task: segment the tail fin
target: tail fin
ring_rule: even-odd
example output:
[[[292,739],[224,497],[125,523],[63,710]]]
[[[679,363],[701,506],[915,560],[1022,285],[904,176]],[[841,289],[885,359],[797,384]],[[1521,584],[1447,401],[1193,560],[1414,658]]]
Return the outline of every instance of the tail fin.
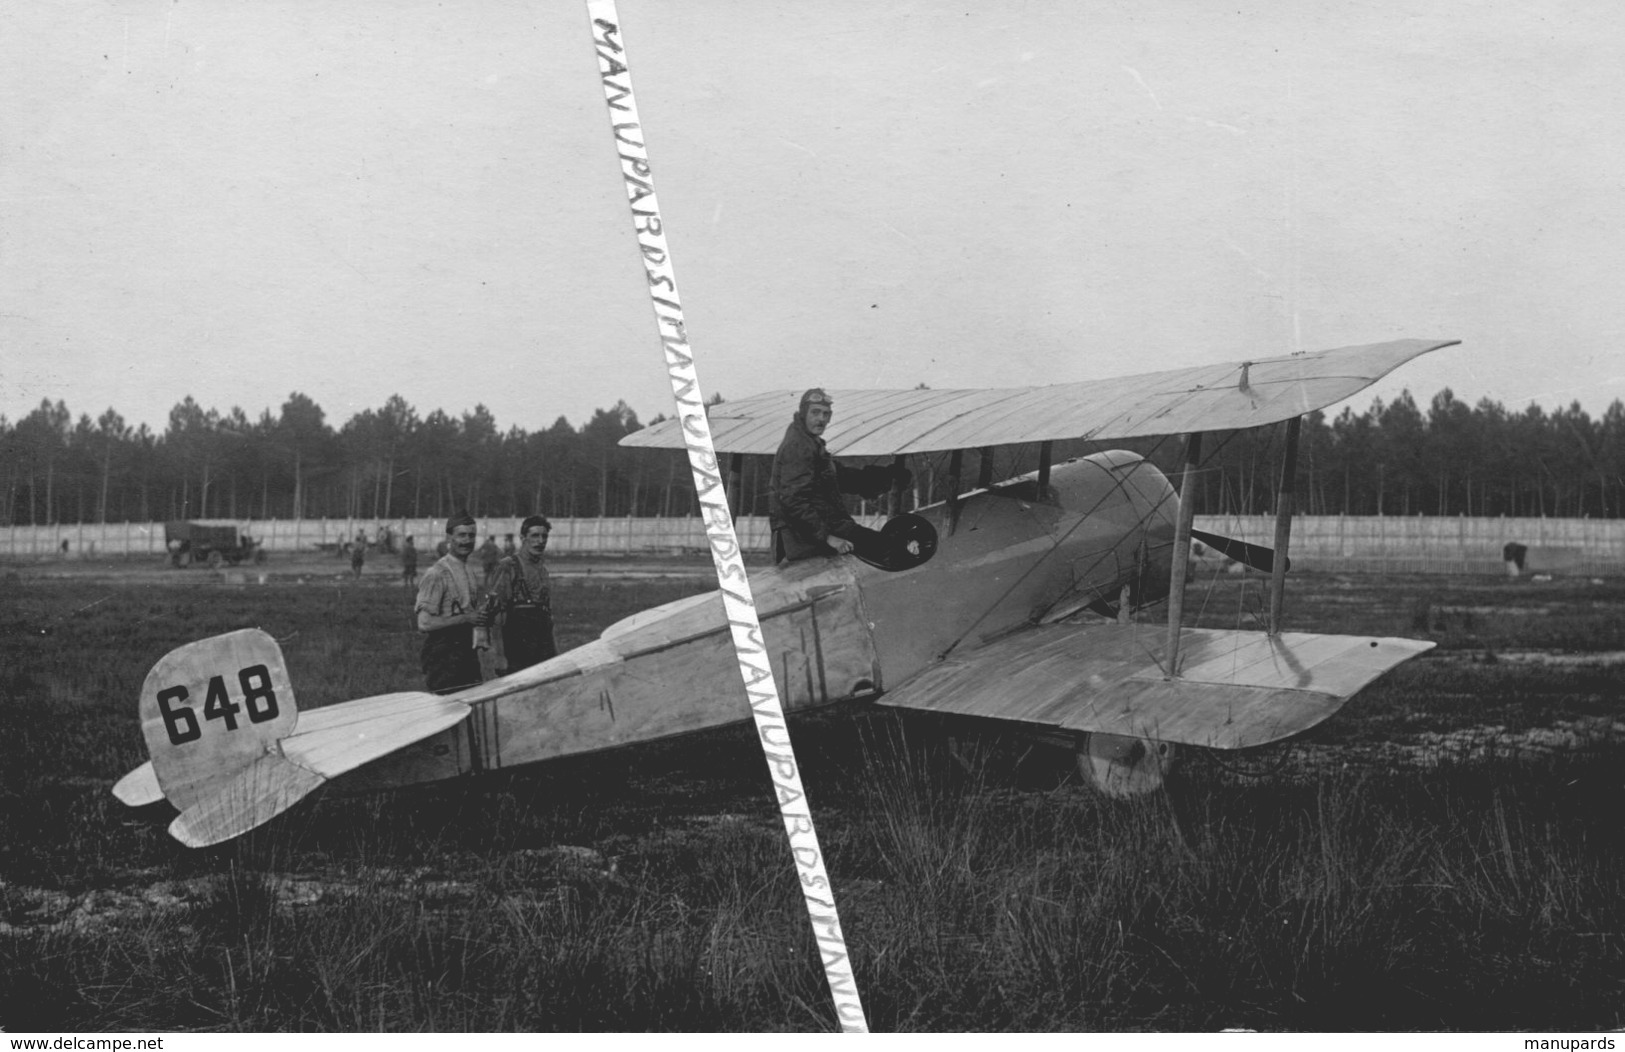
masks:
[[[280,649],[273,638],[259,629],[245,629],[182,646],[163,657],[148,675],[141,691],[140,712],[143,732],[159,786],[170,802],[182,811],[203,799],[213,786],[235,776],[273,748],[278,740],[293,733],[299,717],[294,693]]]

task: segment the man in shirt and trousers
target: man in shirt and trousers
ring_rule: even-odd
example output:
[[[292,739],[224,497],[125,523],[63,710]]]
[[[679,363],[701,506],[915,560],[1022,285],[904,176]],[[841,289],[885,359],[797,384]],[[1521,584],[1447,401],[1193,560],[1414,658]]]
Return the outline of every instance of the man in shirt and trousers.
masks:
[[[449,694],[479,684],[483,679],[477,646],[483,640],[489,646],[488,630],[494,614],[481,600],[467,564],[475,546],[477,530],[472,516],[461,512],[446,522],[448,552],[425,572],[419,586],[415,606],[417,629],[424,634],[421,659],[428,689],[436,694]]]
[[[493,535],[487,535],[484,544],[479,548],[484,575],[484,584],[486,588],[490,586],[496,565],[502,556]]]
[[[501,633],[507,674],[532,666],[557,655],[550,601],[550,579],[543,560],[551,528],[549,519],[534,514],[521,523],[519,550],[503,558],[497,565],[492,583],[492,593],[501,621]]]
[[[416,589],[418,582],[418,551],[415,546],[414,536],[408,535],[401,553],[401,560],[403,580],[406,587]]]
[[[907,486],[912,478],[905,467],[873,466],[857,469],[843,467],[828,453],[822,436],[833,415],[832,398],[821,388],[806,390],[775,457],[770,480],[769,507],[776,563],[856,551],[862,558],[885,559],[891,545],[880,533],[857,524],[846,509],[840,493],[856,493],[872,499],[894,485]]]

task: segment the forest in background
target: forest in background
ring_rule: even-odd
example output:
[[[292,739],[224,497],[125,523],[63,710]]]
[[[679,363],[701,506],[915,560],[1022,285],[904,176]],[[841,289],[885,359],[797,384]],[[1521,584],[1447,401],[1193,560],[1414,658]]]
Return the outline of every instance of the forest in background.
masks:
[[[645,425],[623,400],[577,427],[561,416],[547,429],[502,428],[483,404],[455,417],[438,408],[423,416],[398,394],[334,427],[314,399],[294,391],[280,407],[251,420],[239,407],[222,413],[186,397],[172,409],[164,432],[130,424],[112,407],[94,419],[48,399],[15,423],[0,415],[0,525],[204,519],[372,518],[443,517],[462,508],[477,516],[686,516],[698,511],[691,479],[681,451],[621,449],[618,440]],[[1577,403],[1551,413],[1534,404],[1516,413],[1487,398],[1470,407],[1445,388],[1423,409],[1408,392],[1358,413],[1347,407],[1333,418],[1317,411],[1304,418],[1297,475],[1297,508],[1306,514],[1619,517],[1625,509],[1625,407],[1618,399],[1595,421]],[[1206,443],[1199,508],[1210,515],[1271,512],[1283,439],[1280,426],[1219,435]],[[944,498],[949,454],[911,457],[917,504]],[[766,514],[770,457],[745,457],[741,513]],[[993,479],[1037,468],[1037,444],[995,449]],[[1143,453],[1167,473],[1176,470],[1183,443],[1173,438],[1112,444]],[[1056,443],[1056,462],[1096,450],[1092,442]],[[971,452],[963,469],[967,487],[979,477],[977,455]]]

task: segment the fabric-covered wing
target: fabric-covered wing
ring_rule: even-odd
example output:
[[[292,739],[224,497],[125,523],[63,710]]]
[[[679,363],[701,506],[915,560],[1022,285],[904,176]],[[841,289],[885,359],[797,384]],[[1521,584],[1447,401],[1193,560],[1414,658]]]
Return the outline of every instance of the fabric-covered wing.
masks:
[[[1388,669],[1433,647],[1433,643],[1406,639],[1288,633],[1272,638],[1260,632],[1189,629],[1181,631],[1180,677],[1168,680],[1162,669],[1167,633],[1137,625],[1090,624],[1042,626],[1024,630],[965,655],[949,657],[878,700],[881,704],[935,713],[989,717],[1082,732],[1102,732],[1224,749],[1250,748],[1301,733],[1334,714],[1350,697]]]
[[[1460,342],[1412,339],[1281,357],[1047,386],[961,390],[832,390],[836,413],[824,437],[831,453],[849,456],[881,456],[1073,438],[1109,440],[1255,427],[1299,416],[1350,397],[1414,357]],[[778,391],[712,406],[709,415],[714,444],[719,452],[774,455],[798,403],[801,391]],[[672,419],[628,435],[620,443],[628,447],[684,448],[679,420]]]

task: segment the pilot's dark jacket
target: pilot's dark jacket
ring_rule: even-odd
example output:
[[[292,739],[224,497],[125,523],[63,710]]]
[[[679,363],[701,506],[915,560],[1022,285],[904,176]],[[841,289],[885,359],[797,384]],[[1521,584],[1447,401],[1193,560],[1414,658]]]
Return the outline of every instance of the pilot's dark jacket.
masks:
[[[857,524],[847,511],[841,496],[843,492],[875,497],[886,491],[894,475],[891,467],[873,466],[859,469],[843,467],[828,453],[823,440],[806,429],[803,415],[798,412],[786,432],[773,462],[769,494],[769,515],[774,537],[775,559],[796,560],[832,554],[825,542],[831,534],[857,542],[873,536],[873,532]]]

